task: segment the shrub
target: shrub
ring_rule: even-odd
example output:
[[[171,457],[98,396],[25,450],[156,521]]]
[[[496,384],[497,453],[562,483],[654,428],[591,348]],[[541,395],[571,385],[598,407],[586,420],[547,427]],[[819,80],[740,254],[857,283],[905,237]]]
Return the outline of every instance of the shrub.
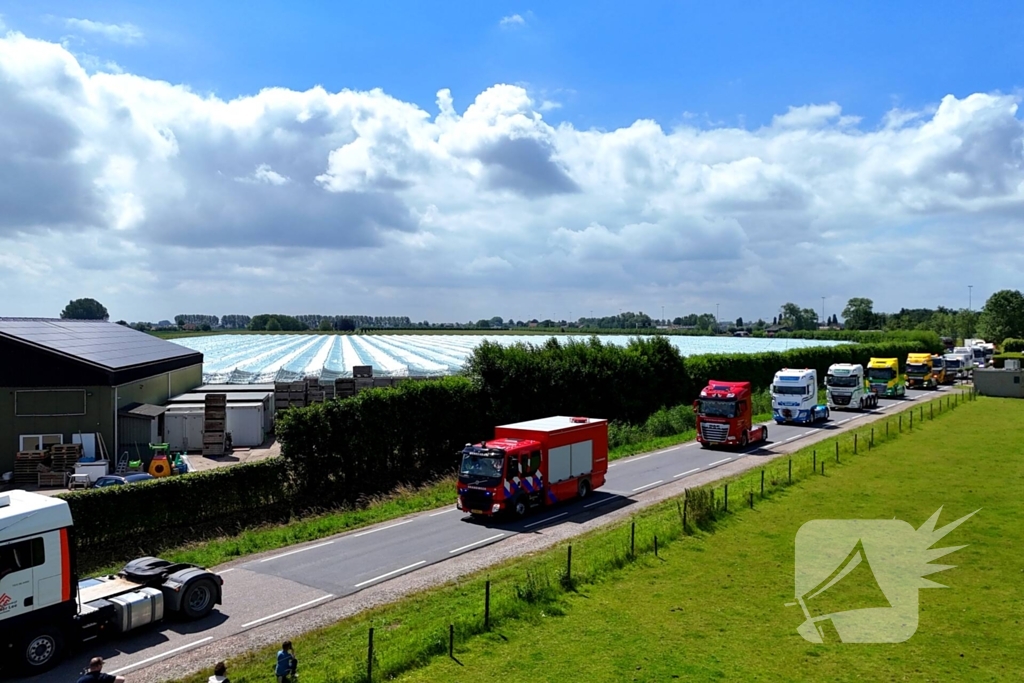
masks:
[[[1013,352],[1024,352],[1024,339],[1020,338],[1008,338],[1002,341],[1002,353]]]

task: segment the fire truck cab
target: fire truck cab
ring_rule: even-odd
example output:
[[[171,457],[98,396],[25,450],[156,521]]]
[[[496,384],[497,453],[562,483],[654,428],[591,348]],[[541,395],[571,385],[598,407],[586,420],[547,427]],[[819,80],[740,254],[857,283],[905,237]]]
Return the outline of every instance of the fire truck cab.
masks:
[[[608,436],[606,420],[582,417],[555,416],[495,427],[495,439],[475,444],[467,444],[463,450],[458,480],[457,508],[476,517],[489,517],[504,513],[519,517],[525,516],[532,508],[552,505],[565,500],[585,497],[604,484],[608,466]]]
[[[745,447],[750,443],[765,442],[768,437],[768,429],[766,425],[752,425],[752,390],[749,382],[731,382],[712,380],[701,392],[699,398],[694,401],[693,408],[696,415],[697,431],[697,441],[705,448],[723,445]]]

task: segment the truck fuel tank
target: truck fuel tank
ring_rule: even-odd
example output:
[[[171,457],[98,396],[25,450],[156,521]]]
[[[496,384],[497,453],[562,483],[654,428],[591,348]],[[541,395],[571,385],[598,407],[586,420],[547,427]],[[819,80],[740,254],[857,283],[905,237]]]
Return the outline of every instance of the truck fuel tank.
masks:
[[[126,632],[153,623],[161,621],[164,615],[164,596],[161,590],[147,587],[143,587],[138,590],[109,598],[108,602],[113,605],[116,616],[115,624],[120,632]]]

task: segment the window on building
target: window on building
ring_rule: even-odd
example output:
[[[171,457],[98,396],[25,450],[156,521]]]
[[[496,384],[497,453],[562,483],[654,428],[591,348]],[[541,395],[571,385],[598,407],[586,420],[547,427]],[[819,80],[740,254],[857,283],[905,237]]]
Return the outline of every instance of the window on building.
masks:
[[[44,416],[70,416],[86,414],[86,391],[79,389],[58,389],[54,390],[24,390],[15,392],[15,415],[21,417]]]
[[[43,434],[41,435],[20,435],[20,451],[45,450],[51,446],[64,443],[62,434]]]

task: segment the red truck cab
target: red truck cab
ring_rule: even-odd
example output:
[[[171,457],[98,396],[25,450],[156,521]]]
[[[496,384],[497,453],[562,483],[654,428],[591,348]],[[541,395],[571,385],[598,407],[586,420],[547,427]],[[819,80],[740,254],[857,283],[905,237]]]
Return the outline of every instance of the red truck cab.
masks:
[[[754,443],[767,441],[768,433],[766,425],[752,425],[752,389],[749,382],[731,382],[711,380],[694,403],[693,408],[696,415],[697,440],[704,448],[722,445],[745,447],[750,443]]]
[[[457,508],[476,517],[487,517],[507,513],[519,517],[525,516],[531,508],[545,506],[587,495],[604,484],[608,466],[608,436],[606,420],[582,417],[557,416],[495,427],[495,439],[475,444],[467,444],[463,451],[459,472]]]

